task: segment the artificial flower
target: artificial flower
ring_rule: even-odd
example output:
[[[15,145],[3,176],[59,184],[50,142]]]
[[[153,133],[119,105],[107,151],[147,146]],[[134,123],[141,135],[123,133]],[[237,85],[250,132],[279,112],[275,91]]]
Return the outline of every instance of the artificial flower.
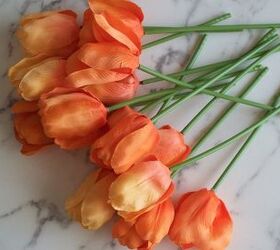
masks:
[[[152,249],[152,247],[160,242],[168,233],[170,227],[172,223],[174,216],[174,207],[171,200],[169,199],[164,202],[154,207],[154,208],[138,217],[134,222],[128,222],[121,218],[113,227],[112,234],[113,234],[113,238],[117,238],[122,245],[126,246],[131,249],[140,249],[144,250]]]
[[[20,26],[17,32],[17,35],[21,44],[25,50],[28,55],[36,55],[41,53],[45,54],[49,56],[68,56],[76,49],[79,37],[79,27],[76,21],[77,14],[72,11],[68,10],[63,10],[61,11],[50,11],[38,13],[27,15],[21,19]]]
[[[184,135],[179,132],[175,129],[168,125],[165,125],[159,129],[160,140],[155,150],[153,153],[163,164],[169,167],[181,162],[181,161],[185,160],[190,153],[191,149],[190,146],[186,145],[184,141]]]
[[[102,169],[94,171],[87,177],[74,194],[67,199],[65,204],[65,208],[71,218],[81,223],[81,225],[87,229],[94,230],[98,229],[108,221],[110,220],[114,213],[114,210],[107,201],[108,199],[108,191],[111,183],[115,180],[116,176],[113,172]]]
[[[131,53],[128,49],[121,45],[114,43],[107,43],[88,43],[82,46],[81,48],[68,58],[66,68],[68,76],[66,79],[67,83],[67,87],[82,87],[103,84],[118,84],[115,82],[123,81],[134,73],[139,64],[139,58]]]
[[[92,146],[90,156],[92,161],[106,168],[113,169],[118,174],[125,172],[135,163],[139,161],[149,154],[157,144],[159,139],[158,131],[149,118],[137,112],[133,112],[129,115],[127,115],[120,119],[108,132],[98,139],[95,142]],[[109,125],[110,123],[110,116],[109,118]],[[111,115],[115,116],[114,113]]]
[[[48,137],[53,138],[56,144],[65,149],[74,149],[90,145],[102,132],[102,128],[106,124],[107,116],[107,111],[105,107],[99,99],[90,93],[81,89],[57,88],[46,94],[42,95],[39,104],[42,123],[44,130]]]
[[[154,157],[152,156],[144,160],[135,164],[130,169],[118,176],[116,180],[112,184],[109,191],[109,200],[113,208],[118,211],[119,215],[126,219],[131,221],[169,198],[173,191],[173,184],[170,175],[170,170]]]
[[[40,54],[32,57],[28,57],[23,59],[15,65],[10,68],[8,75],[11,81],[17,89],[19,93],[24,99],[29,101],[38,100],[42,94],[48,92],[53,89],[62,85],[66,76],[65,66],[67,61],[59,57],[54,57],[48,58],[45,54]]]
[[[38,113],[39,108],[36,102],[19,101],[13,105],[12,110],[14,117],[14,129],[17,140],[22,144],[21,152],[26,155],[30,155],[35,153],[42,148],[53,143],[52,139],[48,138],[45,134]]]
[[[97,41],[101,42],[106,41],[113,42],[111,41],[116,41],[130,49],[133,53],[139,55],[141,52],[141,40],[144,34],[142,23],[144,17],[141,8],[136,5],[136,4],[129,1],[120,0],[118,1],[113,0],[109,0],[105,2],[101,0],[89,0],[90,10],[86,10],[84,17],[84,25],[81,31],[80,38],[82,44],[89,41]]]
[[[105,104],[109,105],[119,103],[133,98],[139,85],[139,81],[137,77],[133,74],[120,81],[106,83],[102,84],[93,84],[83,88],[92,93],[96,96]]]
[[[184,249],[190,248],[194,246],[202,250],[224,250],[229,243],[232,235],[232,221],[228,211],[223,203],[212,190],[202,189],[195,192],[187,193],[181,198],[176,209],[175,218],[169,233],[171,240]]]

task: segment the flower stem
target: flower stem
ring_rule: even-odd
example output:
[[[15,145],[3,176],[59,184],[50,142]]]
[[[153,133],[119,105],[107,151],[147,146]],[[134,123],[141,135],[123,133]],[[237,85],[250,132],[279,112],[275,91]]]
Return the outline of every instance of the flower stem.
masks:
[[[239,150],[234,157],[227,166],[222,173],[215,183],[212,188],[212,190],[217,190],[217,189],[221,184],[229,173],[232,170],[236,163],[245,151],[256,136],[259,131],[261,127],[259,127],[254,130],[253,131]],[[276,108],[278,106],[279,98],[280,97],[277,97],[273,104]]]
[[[245,104],[267,110],[271,110],[272,108],[273,107],[263,104],[257,104],[251,101],[229,96],[209,90],[205,89],[216,81],[221,77],[228,73],[233,69],[238,66],[256,53],[261,49],[276,39],[277,39],[277,35],[276,38],[274,35],[274,37],[263,43],[255,48],[251,50],[243,56],[236,62],[218,75],[210,80],[208,83],[198,88],[197,88],[190,84],[179,80],[174,78],[169,77],[156,71],[141,65],[138,68],[145,72],[163,79],[174,83],[180,86],[183,86],[191,89],[195,89],[190,96],[190,97],[186,97],[184,98],[189,98],[195,95],[200,92],[210,95],[216,96],[222,98],[232,101],[237,101],[237,99],[244,104]],[[268,52],[269,54],[276,49],[280,49],[280,45]],[[168,111],[172,109],[173,109],[174,106],[170,106]],[[167,112],[167,108],[161,112]]]
[[[214,97],[207,103],[191,121],[181,130],[181,133],[186,133],[202,118],[204,114],[208,112],[218,98],[216,97]],[[226,86],[219,92],[225,94],[226,93],[234,86],[235,86],[238,81],[239,81],[249,72],[257,65],[263,60],[265,59],[265,56],[263,56],[250,65],[242,72],[238,75]],[[267,68],[264,68],[259,75],[255,80],[255,82],[258,82],[267,71]],[[245,97],[245,93],[243,96],[242,94],[238,97],[242,98]],[[194,152],[195,148],[195,146],[193,149]],[[233,104],[232,105],[232,106],[236,104],[237,103]]]
[[[252,125],[243,130],[237,134],[229,138],[223,142],[199,154],[172,167],[172,176],[179,171],[187,167],[201,159],[202,159],[222,149],[226,146],[230,144],[244,136],[250,133],[267,122],[268,120],[279,113],[280,113],[280,107],[278,104],[277,108],[275,108],[270,112],[266,115],[264,116],[258,121]]]
[[[162,38],[155,41],[153,41],[143,45],[142,48],[145,49],[150,48],[168,41],[178,38],[187,34],[189,32],[179,32],[181,33],[176,33]],[[208,21],[204,23],[200,24],[200,26],[207,25],[211,25],[216,24],[225,20],[231,17],[231,14],[229,13],[225,13],[227,14],[224,14],[215,18],[211,19]]]
[[[157,34],[168,33],[189,32],[239,32],[244,30],[257,29],[263,29],[280,28],[280,23],[271,23],[267,24],[247,24],[227,25],[203,26],[197,25],[198,26],[179,27],[164,27],[150,26],[146,26],[144,27],[145,33],[146,35]]]

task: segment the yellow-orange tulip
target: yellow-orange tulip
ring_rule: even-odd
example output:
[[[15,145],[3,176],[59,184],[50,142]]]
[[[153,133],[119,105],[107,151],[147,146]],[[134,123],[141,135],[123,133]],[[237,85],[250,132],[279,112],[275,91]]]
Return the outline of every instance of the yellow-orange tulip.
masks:
[[[10,68],[8,75],[11,81],[15,86],[20,94],[24,99],[29,101],[38,100],[42,94],[48,92],[56,87],[62,86],[66,75],[66,60],[58,57],[47,58],[47,55],[40,54],[35,56],[22,59],[22,60],[15,65]]]
[[[28,55],[36,55],[41,53],[45,54],[49,56],[68,56],[76,49],[79,37],[79,27],[76,21],[77,16],[73,11],[67,10],[63,10],[61,11],[51,11],[38,13],[27,15],[22,18],[17,34],[20,42],[23,47]]]
[[[154,207],[154,208],[138,217],[135,222],[128,222],[121,218],[113,227],[113,238],[117,238],[122,245],[126,246],[131,249],[140,249],[145,250],[152,249],[152,247],[160,242],[168,233],[170,227],[174,218],[174,207],[171,200],[169,199],[164,202]]]
[[[75,89],[57,88],[47,94],[43,94],[39,103],[42,123],[45,132],[50,138],[54,138],[56,144],[65,149],[74,149],[90,145],[100,135],[102,127],[106,124],[107,116],[107,110],[99,99],[90,93],[80,89]]]
[[[36,102],[17,101],[12,108],[12,111],[14,115],[14,128],[16,137],[22,145],[21,152],[26,155],[30,155],[35,153],[42,148],[53,143],[53,141],[45,135],[38,113],[39,108]]]
[[[151,209],[158,204],[169,198],[171,194],[170,190],[173,190],[173,184],[170,175],[170,170],[154,157],[148,157],[147,159],[141,162],[137,163],[127,171],[118,176],[116,180],[111,185],[109,193],[109,199],[113,208],[119,212],[119,214],[127,220],[129,216],[135,218],[138,216]],[[133,214],[125,214],[128,213],[137,213],[137,215]]]
[[[140,54],[141,50],[141,40],[144,34],[143,29],[142,22],[144,17],[141,9],[135,4],[131,2],[122,0],[117,1],[113,0],[104,1],[100,0],[89,0],[90,10],[86,10],[84,17],[84,25],[82,29],[80,37],[81,41],[80,43],[82,44],[89,41],[94,41],[96,40],[100,42],[107,41],[111,42],[115,41],[126,46],[135,54]]]
[[[149,118],[139,113],[133,112],[129,115],[125,116],[116,123],[108,132],[98,139],[96,141],[92,146],[91,153],[91,160],[96,163],[106,168],[113,169],[118,174],[122,173],[129,169],[135,162],[139,161],[149,154],[157,144],[159,137],[157,130]]]
[[[175,129],[168,125],[165,125],[159,129],[160,140],[154,152],[153,153],[163,164],[169,167],[170,167],[186,159],[189,154],[190,154],[191,150],[189,146],[185,144],[183,135]]]
[[[80,186],[76,192],[72,196],[68,198],[65,204],[65,208],[71,218],[81,223],[81,225],[87,229],[94,230],[98,229],[108,221],[110,220],[114,213],[114,209],[110,205],[108,202],[108,190],[111,184],[115,179],[116,177],[114,173],[106,170],[98,170],[91,173]]]
[[[184,249],[190,248],[194,246],[201,250],[224,250],[229,243],[232,235],[232,220],[224,204],[216,195],[212,190],[202,189],[195,192],[187,193],[181,198],[176,209],[175,218],[169,233],[171,240]]]

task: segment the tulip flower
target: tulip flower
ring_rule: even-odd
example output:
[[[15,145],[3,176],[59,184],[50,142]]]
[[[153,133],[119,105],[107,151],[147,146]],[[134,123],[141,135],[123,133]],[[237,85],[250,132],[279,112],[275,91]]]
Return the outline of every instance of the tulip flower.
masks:
[[[189,146],[184,143],[184,138],[183,134],[182,134],[175,129],[168,125],[164,126],[159,129],[160,140],[154,152],[153,153],[163,164],[169,167],[170,167],[185,160],[190,153],[191,149]]]
[[[114,213],[114,210],[107,201],[108,199],[108,191],[111,184],[115,179],[116,177],[114,173],[106,170],[102,170],[98,170],[93,172],[87,177],[74,194],[67,199],[65,204],[65,208],[71,218],[81,223],[82,226],[87,229],[94,230],[98,229],[108,221],[110,220]]]
[[[125,172],[118,176],[116,180],[112,184],[109,191],[109,200],[113,208],[118,211],[119,215],[128,220],[132,221],[144,213],[150,210],[154,207],[168,199],[172,193],[174,188],[170,175],[170,170],[154,157],[150,156],[144,160],[135,164],[135,165]]]
[[[23,47],[28,55],[36,55],[41,53],[45,54],[49,56],[68,56],[76,49],[79,37],[79,27],[76,21],[77,16],[73,11],[67,10],[61,11],[50,11],[27,15],[22,18],[17,34],[20,42]]]
[[[48,137],[53,138],[56,144],[65,149],[74,149],[90,145],[102,132],[102,127],[106,124],[107,116],[107,110],[99,99],[90,93],[80,89],[75,89],[57,88],[47,94],[43,94],[39,103],[41,119],[44,130]]]
[[[144,17],[141,9],[135,4],[131,2],[122,0],[117,1],[111,0],[106,1],[98,0],[89,0],[90,11],[86,10],[85,14],[84,25],[80,35],[81,43],[89,41],[97,41],[102,42],[107,41],[108,42],[116,41],[130,49],[132,53],[139,55],[141,52],[141,40],[144,34],[142,23]]]
[[[174,216],[174,208],[171,200],[169,199],[164,202],[154,207],[154,208],[138,217],[136,221],[132,222],[127,222],[123,219],[121,219],[114,225],[112,230],[113,238],[117,238],[122,245],[126,246],[131,249],[152,249],[152,247],[160,242],[168,233],[170,227],[172,223]]]
[[[42,148],[53,143],[52,139],[48,138],[45,134],[38,113],[39,108],[36,102],[19,101],[13,105],[12,110],[14,117],[14,129],[17,140],[22,144],[21,152],[26,155],[31,155],[35,153]]]
[[[180,200],[175,212],[175,218],[170,230],[169,235],[171,240],[184,249],[190,248],[194,246],[202,250],[223,250],[226,248],[230,241],[232,233],[232,220],[224,204],[216,195],[212,190],[203,189],[198,191],[185,194]]]
[[[24,99],[29,101],[38,100],[42,94],[48,92],[56,87],[62,86],[63,83],[66,76],[65,68],[66,64],[66,60],[56,57],[48,58],[46,55],[41,54],[23,59],[15,65],[10,68],[8,73],[10,80],[15,86],[20,94]]]
[[[114,170],[118,174],[125,172],[135,163],[150,154],[150,153],[157,144],[159,139],[158,131],[149,118],[139,113],[133,112],[129,115],[125,116],[121,119],[106,133],[98,139],[95,142],[92,146],[90,157],[92,161],[100,166]]]
[[[139,81],[137,77],[135,75],[131,75],[126,78],[122,80],[114,82],[110,82],[102,84],[93,84],[83,88],[92,93],[96,96],[105,104],[110,105],[122,102],[133,98],[139,85]]]
[[[76,88],[88,86],[99,87],[99,89],[103,88],[103,92],[114,85],[115,88],[124,84],[128,79],[127,78],[132,75],[139,64],[139,58],[131,53],[128,49],[121,45],[114,43],[89,43],[82,46],[81,48],[68,58],[66,68],[68,76],[66,79],[67,84],[66,87],[74,87]],[[132,87],[133,91],[135,91],[136,87]],[[104,86],[95,86],[102,84]]]

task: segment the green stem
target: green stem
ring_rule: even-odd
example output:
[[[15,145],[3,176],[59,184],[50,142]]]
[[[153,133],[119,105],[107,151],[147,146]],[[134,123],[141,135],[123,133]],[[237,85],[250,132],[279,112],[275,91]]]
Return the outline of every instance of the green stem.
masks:
[[[150,42],[142,46],[143,50],[144,49],[150,48],[168,41],[181,37],[187,34],[189,32],[179,32],[181,33],[176,33],[162,38],[155,41]],[[229,13],[227,13],[212,19],[204,23],[200,24],[201,25],[212,25],[223,21],[231,17],[231,14]]]
[[[205,113],[208,112],[213,105],[217,99],[217,97],[214,97],[206,104],[192,120],[182,129],[181,133],[187,133],[194,125],[200,118],[202,118]],[[246,68],[244,71],[240,72],[240,74],[235,77],[231,82],[220,91],[220,93],[226,93],[239,81],[249,72],[257,65],[263,60],[265,59],[265,57],[261,57],[261,58],[257,60]],[[266,68],[262,70],[260,74],[260,78],[267,70]],[[242,94],[240,97],[243,98]]]
[[[271,118],[276,115],[280,112],[280,108],[278,105],[278,107],[274,109],[262,118],[259,121],[243,130],[237,134],[233,136],[221,143],[199,154],[172,167],[172,176],[179,171],[196,162],[199,160],[204,158],[222,149],[226,146],[230,144],[253,131],[257,128],[261,126],[265,123]]]
[[[207,35],[203,35],[196,46],[193,53],[191,57],[187,63],[184,69],[185,70],[186,70],[192,67],[196,61],[201,51],[207,40]],[[158,111],[157,114],[161,113],[163,110],[171,104],[174,97],[174,95],[171,95],[169,99],[168,99],[163,103],[161,107]],[[183,80],[184,76],[181,76],[177,79],[182,80]]]
[[[216,190],[224,180],[229,173],[229,171],[233,168],[235,164],[239,159],[245,151],[249,145],[256,136],[257,133],[261,127],[258,127],[258,128],[254,130],[245,142],[237,153],[232,160],[227,166],[221,175],[215,183],[212,188],[212,190]]]
[[[233,69],[242,63],[261,49],[266,45],[267,45],[274,40],[278,38],[276,36],[268,41],[260,45],[254,49],[253,49],[243,56],[236,62],[231,66],[208,82],[208,84],[201,86],[203,87],[197,88],[192,85],[188,83],[186,83],[177,79],[169,77],[156,71],[141,65],[138,68],[145,72],[163,79],[174,83],[181,86],[184,86],[191,89],[195,89],[193,93],[192,91],[192,96],[200,92],[218,97],[232,101],[237,101],[236,97],[233,97],[229,96],[209,90],[205,89],[208,85],[209,86],[216,81],[221,77],[228,73]],[[238,98],[241,103],[267,110],[271,110],[272,108],[273,107],[263,104],[257,104],[251,101]],[[267,55],[271,53],[276,49],[280,49],[280,45],[278,45],[278,46],[267,53]]]
[[[248,24],[228,25],[204,26],[196,25],[198,26],[178,27],[165,27],[149,26],[145,26],[144,28],[146,36],[147,35],[156,34],[169,33],[190,32],[237,32],[245,30],[256,29],[263,29],[280,28],[280,23],[272,23],[268,24]]]
[[[230,114],[236,107],[238,105],[235,103],[233,103],[226,109],[220,117],[218,117],[211,127],[208,130],[198,141],[193,147],[192,149],[192,153],[195,153],[198,149],[211,135],[222,123]],[[253,82],[246,87],[241,93],[239,96],[240,98],[246,97],[247,94],[259,83],[266,73],[267,73],[268,69],[267,68],[263,70],[262,70],[253,81]]]

